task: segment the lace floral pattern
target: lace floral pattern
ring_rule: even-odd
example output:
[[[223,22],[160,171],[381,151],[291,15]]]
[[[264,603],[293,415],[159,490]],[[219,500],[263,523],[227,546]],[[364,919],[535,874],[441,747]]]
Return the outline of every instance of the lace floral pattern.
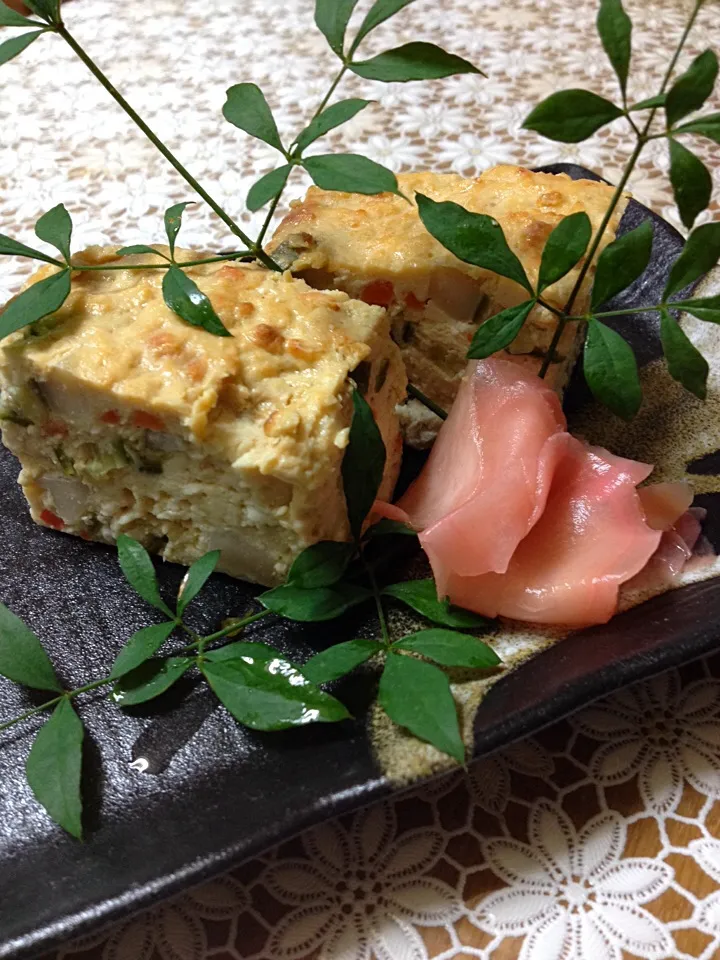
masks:
[[[667,673],[638,688],[622,691],[602,704],[579,713],[574,720],[579,730],[605,744],[595,753],[590,769],[595,781],[604,786],[625,782],[637,774],[640,793],[647,808],[660,816],[675,810],[682,797],[685,780],[701,793],[714,798],[720,798],[720,691],[715,681],[699,681],[680,690],[676,673]]]
[[[582,82],[608,97],[616,96],[616,82],[594,34],[595,3],[576,5],[567,0],[443,0],[420,0],[367,38],[367,54],[421,37],[441,42],[481,66],[488,78],[469,75],[431,82],[381,85],[350,76],[343,81],[341,95],[373,97],[378,102],[338,131],[313,145],[314,152],[361,151],[399,171],[428,168],[473,176],[497,162],[537,165],[561,161],[581,163],[614,179],[632,147],[620,120],[583,144],[556,145],[520,128],[532,105],[555,90]],[[283,134],[291,140],[324,92],[335,64],[323,38],[312,24],[313,0],[215,0],[211,9],[204,0],[162,0],[118,4],[112,0],[76,0],[66,13],[69,25],[132,104],[227,210],[255,231],[263,215],[244,212],[244,199],[253,181],[277,164],[277,153],[223,121],[220,112],[227,86],[242,80],[256,81],[267,94]],[[75,247],[102,242],[150,242],[162,239],[161,213],[169,203],[192,198],[190,190],[58,38],[44,37],[3,69],[0,218],[5,232],[36,244],[31,224],[59,199],[67,203],[75,222]],[[639,99],[655,93],[668,39],[681,30],[686,0],[628,0],[636,22],[634,65],[630,96]],[[635,194],[679,227],[667,178],[666,146],[651,143],[630,184]],[[196,247],[227,247],[233,239],[209,209],[200,203],[188,212],[184,241]],[[709,0],[682,65],[698,52],[712,24],[717,0]],[[1,273],[0,296],[14,292],[31,265],[17,259]],[[291,177],[288,199],[302,195],[307,184],[297,169]],[[708,162],[716,146],[698,138],[695,147]]]
[[[606,960],[619,959],[622,948],[641,957],[665,959],[673,948],[671,938],[660,922],[641,906],[668,889],[674,875],[669,865],[635,857],[620,859],[626,844],[626,826],[618,815],[610,810],[593,818],[578,832],[567,815],[560,808],[545,802],[533,806],[528,817],[529,844],[512,839],[491,839],[485,845],[485,854],[492,871],[509,885],[486,899],[478,910],[478,923],[486,930],[511,936],[526,935],[520,957],[524,960],[546,960],[550,957],[575,956]]]
[[[535,737],[379,807],[323,825],[187,895],[59,951],[66,960],[464,960],[505,960],[618,960],[629,957],[711,960],[720,931],[720,842],[717,813],[720,787],[720,661],[698,663],[612,696]],[[556,0],[420,0],[371,36],[367,54],[425,36],[479,63],[489,77],[466,76],[425,84],[372,84],[353,76],[343,82],[342,96],[370,96],[378,102],[313,148],[363,152],[399,171],[426,168],[473,175],[496,163],[579,162],[615,180],[630,149],[619,120],[582,145],[554,144],[520,128],[531,106],[557,88],[582,85],[614,97],[615,82],[594,34],[595,4]],[[312,0],[155,0],[151,3],[77,0],[67,10],[67,21],[129,99],[216,198],[252,230],[262,216],[243,213],[246,190],[277,161],[273,152],[221,120],[225,88],[241,80],[255,81],[266,91],[284,134],[294,135],[325,89],[333,61],[322,37],[312,27]],[[150,242],[160,240],[162,211],[171,202],[192,198],[188,189],[58,39],[47,37],[3,69],[0,217],[3,231],[35,245],[31,226],[40,214],[62,199],[74,215],[76,248],[99,242]],[[688,6],[685,0],[625,0],[635,21],[632,99],[653,95],[669,38],[678,35]],[[652,143],[630,183],[635,195],[678,226],[667,177],[666,147]],[[199,203],[186,214],[185,244],[222,249],[233,241],[211,212]],[[681,66],[720,36],[717,0],[709,0]],[[5,261],[0,294],[15,292],[30,266],[20,261]],[[694,146],[713,169],[717,193],[720,176],[716,145],[698,140]],[[306,184],[295,170],[288,198],[301,195]],[[717,200],[703,220],[718,216]]]
[[[612,696],[529,740],[508,747],[465,772],[456,772],[361,812],[322,825],[238,868],[234,873],[104,933],[67,947],[56,960],[277,960],[504,960],[512,943],[519,960],[666,960],[713,959],[720,925],[720,836],[715,793],[695,789],[697,770],[676,758],[713,724],[720,692],[720,656],[667,673]],[[641,708],[650,703],[661,717],[663,704],[676,706],[683,720],[660,747],[662,755],[676,760],[680,796],[667,804],[669,765],[651,781],[663,803],[647,803],[641,767],[636,764],[621,783],[597,781],[615,724],[621,722],[623,743],[637,740],[652,745],[655,717]],[[488,791],[484,784],[493,781],[503,787]]]
[[[357,817],[348,832],[338,823],[326,825],[305,835],[303,842],[304,852],[312,859],[285,859],[269,867],[261,881],[280,902],[294,908],[284,917],[270,937],[269,954],[281,960],[307,956],[320,947],[319,960],[421,960],[425,955],[424,944],[414,925],[431,926],[456,920],[463,913],[454,888],[426,873],[436,864],[443,847],[441,834],[425,828],[397,836],[396,816],[392,807],[381,805]]]

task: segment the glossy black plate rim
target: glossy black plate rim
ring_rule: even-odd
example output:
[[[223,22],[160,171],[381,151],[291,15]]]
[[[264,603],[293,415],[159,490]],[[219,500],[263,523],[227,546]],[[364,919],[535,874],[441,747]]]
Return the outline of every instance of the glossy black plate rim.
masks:
[[[4,913],[9,901],[0,895],[0,958],[27,958],[52,949],[70,939],[131,915],[217,874],[320,821],[391,795],[398,790],[379,770],[362,724],[347,741],[330,731],[293,731],[293,741],[272,734],[263,746],[271,766],[262,772],[272,788],[272,773],[296,779],[294,802],[283,810],[272,792],[245,807],[244,831],[238,836],[238,826],[204,781],[195,786],[192,802],[218,814],[205,855],[195,856],[175,868],[147,872],[136,884],[133,858],[143,846],[124,835],[120,824],[103,828],[103,842],[94,850],[92,840],[83,848],[84,875],[61,873],[66,857],[80,859],[73,841],[63,837],[43,852],[50,876],[60,885],[86,882],[113,869],[117,892],[110,896],[101,888],[80,898],[83,905],[56,910],[55,915],[19,929]],[[611,624],[578,633],[537,655],[497,683],[483,701],[476,715],[474,757],[479,757],[531,733],[616,688],[642,679],[683,662],[705,655],[718,646],[711,624],[720,624],[720,584],[709,580],[669,593],[614,618]],[[170,796],[157,808],[157,829],[163,842],[173,844],[173,826],[191,823],[193,811],[182,796]],[[676,254],[682,237],[657,216],[635,204],[622,225],[631,229],[639,216],[661,224]],[[313,771],[315,791],[308,792],[301,776],[318,745],[322,743],[327,769]],[[559,164],[542,169],[595,179],[595,175],[575,165]],[[40,877],[39,897],[47,878]],[[528,684],[528,670],[532,670],[532,683]],[[633,651],[627,653],[631,636]]]

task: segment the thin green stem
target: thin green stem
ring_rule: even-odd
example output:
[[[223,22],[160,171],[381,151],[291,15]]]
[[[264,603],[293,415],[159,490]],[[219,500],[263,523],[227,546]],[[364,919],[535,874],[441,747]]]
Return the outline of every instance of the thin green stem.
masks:
[[[134,264],[82,265],[70,264],[72,270],[81,272],[96,271],[102,272],[107,271],[169,269],[173,264],[170,260],[160,264]],[[176,263],[179,268],[188,268],[202,265],[235,260],[252,255],[250,251],[243,251],[232,254]]]
[[[257,239],[257,244],[261,245],[263,242],[277,207],[287,185],[287,177],[280,190],[273,199],[269,208]],[[344,64],[334,79],[325,96],[315,111],[308,124],[313,122],[325,108],[340,82],[348,66]],[[292,143],[287,155],[288,160],[294,165],[298,158],[298,153],[295,149],[299,134]]]
[[[696,0],[695,6],[688,21],[664,76],[660,91],[660,95],[664,93],[669,83],[683,48],[694,25],[699,12],[705,0]],[[653,108],[646,126],[645,134],[648,131],[654,117],[657,108]]]
[[[565,316],[562,310],[555,307],[541,297],[537,297],[537,302],[538,304],[554,314],[559,317]]]
[[[221,207],[165,145],[125,99],[95,63],[86,51],[68,31],[63,23],[57,26],[56,31],[68,44],[74,52],[106,90],[189,185],[197,192],[216,214],[265,266],[273,270],[281,270],[274,260],[266,254],[258,244],[250,239],[239,226]]]
[[[113,682],[110,678],[105,677],[59,695],[34,708],[33,708],[10,720],[0,724],[0,732],[1,732],[54,706],[64,699],[73,699],[79,695],[109,684]]]
[[[664,307],[677,308],[682,308],[682,303],[676,304],[659,304],[642,307],[634,307],[621,310],[598,312],[593,311],[592,316],[598,318],[621,316],[635,313],[652,312],[660,310]],[[567,319],[574,320],[587,320],[588,316],[574,317]]]
[[[694,301],[687,301],[672,301],[641,307],[634,307],[621,310],[598,312],[593,312],[592,316],[599,318],[621,316],[635,313],[654,312],[664,309],[675,310],[682,310],[686,308],[686,304]],[[587,320],[590,316],[579,316],[577,317],[569,317],[568,320],[578,321],[579,320]]]
[[[114,682],[111,678],[105,677],[82,686],[71,691],[67,692],[66,696],[71,699],[80,694],[85,693]]]
[[[39,706],[29,710],[18,716],[10,720],[0,724],[0,732],[5,730],[50,708],[58,703],[63,699],[64,695],[60,695],[50,700]]]
[[[244,618],[233,623],[212,634],[202,637],[183,648],[181,652],[187,652],[195,649],[204,650],[206,645],[240,630],[252,623],[257,621],[269,615],[271,611],[266,609]]]
[[[324,110],[333,94],[337,88],[349,66],[343,62],[342,67],[332,82],[326,94],[310,119],[306,127],[310,125],[320,114]],[[295,155],[294,150],[300,135],[293,140],[289,151],[291,160]]]
[[[386,646],[390,646],[391,640],[384,609],[382,603],[382,599],[373,567],[366,561],[364,555],[361,554],[364,567],[371,585],[381,631],[383,642]]]
[[[635,133],[637,137],[641,137],[642,133],[629,112],[626,105],[625,114],[626,118]]]
[[[603,237],[639,157],[649,138],[649,132],[658,108],[652,108],[642,132],[630,121],[637,134],[637,143],[627,163],[620,181],[615,190],[609,206],[593,239],[563,312],[564,316],[559,318],[550,346],[543,361],[539,374],[541,378],[546,375],[552,361],[578,294]],[[689,18],[663,79],[659,94],[664,93],[704,0],[696,0],[695,6]]]
[[[645,145],[644,138],[640,138],[637,143],[627,163],[620,180],[614,191],[610,204],[604,216],[593,240],[585,260],[563,312],[569,314],[592,262],[601,242],[606,229],[611,220],[639,157]]]
[[[408,383],[407,388],[407,392],[410,397],[418,400],[440,418],[445,421],[448,415],[445,410],[429,398],[412,383]]]
[[[310,122],[316,119],[319,114],[324,110],[333,94],[340,83],[348,67],[348,64],[343,63],[342,67],[333,81],[328,91],[318,107]]]
[[[664,94],[670,81],[683,48],[693,27],[704,0],[696,0],[694,8],[688,20],[664,75],[660,90],[658,95]],[[648,135],[659,107],[653,107],[650,111],[645,126],[640,135],[647,141],[651,139],[655,139],[668,136],[667,130],[660,134]]]
[[[257,240],[258,244],[262,244],[279,202],[283,194],[287,184],[287,177],[285,182],[280,190],[273,199],[268,210],[266,217],[263,223]]]
[[[194,645],[198,645],[203,638],[194,630],[189,627],[182,621],[178,621],[177,626],[188,634],[193,639]]]
[[[644,146],[644,140],[639,138],[619,182],[583,263],[569,298],[555,328],[552,339],[539,373],[539,377],[544,378],[549,370],[568,320],[567,318],[570,313],[583,282],[600,244],[601,240],[619,202],[636,163]]]

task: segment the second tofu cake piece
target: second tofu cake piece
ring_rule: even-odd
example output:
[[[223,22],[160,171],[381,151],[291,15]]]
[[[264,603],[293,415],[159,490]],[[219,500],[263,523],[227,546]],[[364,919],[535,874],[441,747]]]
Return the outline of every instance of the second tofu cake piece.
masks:
[[[382,495],[389,500],[399,468],[401,443],[395,407],[405,394],[406,379],[400,353],[390,338],[385,310],[350,299],[344,292],[317,292],[300,280],[253,265],[220,262],[187,270],[206,295],[232,336],[222,338],[186,324],[165,306],[161,289],[163,270],[76,272],[70,297],[57,313],[7,338],[0,346],[1,421],[3,440],[21,462],[20,482],[36,522],[88,538],[112,543],[120,532],[130,535],[167,559],[188,565],[208,550],[221,549],[220,570],[270,586],[282,581],[297,553],[320,539],[347,539],[348,525],[340,471],[352,416],[352,376],[358,381],[377,419],[388,453]],[[100,265],[117,260],[112,250],[94,247],[75,259],[77,264]],[[125,264],[153,262],[145,256],[123,258]],[[44,268],[35,281],[53,271]]]
[[[304,200],[296,203],[277,231],[270,246],[274,256],[317,289],[341,289],[363,301],[388,308],[393,336],[401,348],[410,382],[447,410],[453,402],[466,365],[465,355],[474,332],[483,320],[528,298],[527,292],[517,283],[457,259],[428,233],[417,214],[413,196],[418,192],[438,201],[453,201],[470,211],[490,215],[501,224],[510,247],[521,261],[531,282],[536,282],[542,251],[548,236],[561,219],[577,211],[586,211],[596,231],[609,205],[614,189],[604,184],[505,165],[490,169],[470,180],[454,174],[416,173],[398,175],[399,188],[414,204],[388,193],[374,196],[325,191],[311,186]],[[537,306],[507,352],[510,358],[538,370],[550,343],[556,322],[552,312]],[[578,325],[570,324],[565,331],[547,378],[559,392],[563,390],[581,344]],[[440,422],[415,400],[404,406],[403,424],[409,442],[426,446]],[[542,293],[549,303],[560,309],[568,298],[578,274],[578,267]],[[612,240],[626,205],[620,202],[601,243],[600,252]],[[587,308],[593,265],[574,305],[579,313]]]

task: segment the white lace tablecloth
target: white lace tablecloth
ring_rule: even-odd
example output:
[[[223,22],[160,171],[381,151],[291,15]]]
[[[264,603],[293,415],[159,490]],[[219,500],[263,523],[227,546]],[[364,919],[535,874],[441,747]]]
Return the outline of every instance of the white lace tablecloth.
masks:
[[[529,960],[720,957],[720,660],[712,658],[619,693],[471,768],[349,818],[329,822],[175,901],[60,951],[72,960],[333,960],[520,959]],[[614,80],[594,33],[595,4],[563,0],[421,0],[375,33],[367,46],[377,50],[421,37],[440,43],[481,65],[489,79],[468,76],[430,83],[379,85],[350,77],[341,93],[377,98],[376,104],[330,138],[334,149],[361,151],[398,171],[428,168],[472,175],[495,163],[577,161],[615,180],[629,151],[621,122],[581,145],[555,145],[519,128],[531,106],[557,88],[584,85],[614,97]],[[312,0],[75,0],[67,9],[67,22],[141,114],[221,202],[249,225],[261,218],[241,215],[248,186],[276,162],[271,151],[221,120],[225,88],[244,79],[257,82],[267,94],[283,132],[294,134],[322,95],[333,63],[322,36],[312,27]],[[62,199],[74,215],[76,248],[98,242],[160,241],[162,212],[170,202],[193,198],[190,191],[59,40],[48,36],[2,70],[3,95],[0,99],[0,229],[30,243],[36,217]],[[651,96],[688,9],[684,0],[626,0],[636,25],[632,97]],[[654,141],[630,182],[635,195],[677,225],[667,178],[666,147]],[[188,210],[183,243],[202,248],[232,242],[209,210],[199,205]],[[709,0],[682,64],[709,44],[720,47],[720,4]],[[5,260],[0,281],[3,295],[16,290],[27,265]],[[719,149],[706,140],[698,148],[712,169],[720,197]],[[296,170],[289,195],[301,195],[306,185]],[[703,220],[720,214],[717,198]]]

